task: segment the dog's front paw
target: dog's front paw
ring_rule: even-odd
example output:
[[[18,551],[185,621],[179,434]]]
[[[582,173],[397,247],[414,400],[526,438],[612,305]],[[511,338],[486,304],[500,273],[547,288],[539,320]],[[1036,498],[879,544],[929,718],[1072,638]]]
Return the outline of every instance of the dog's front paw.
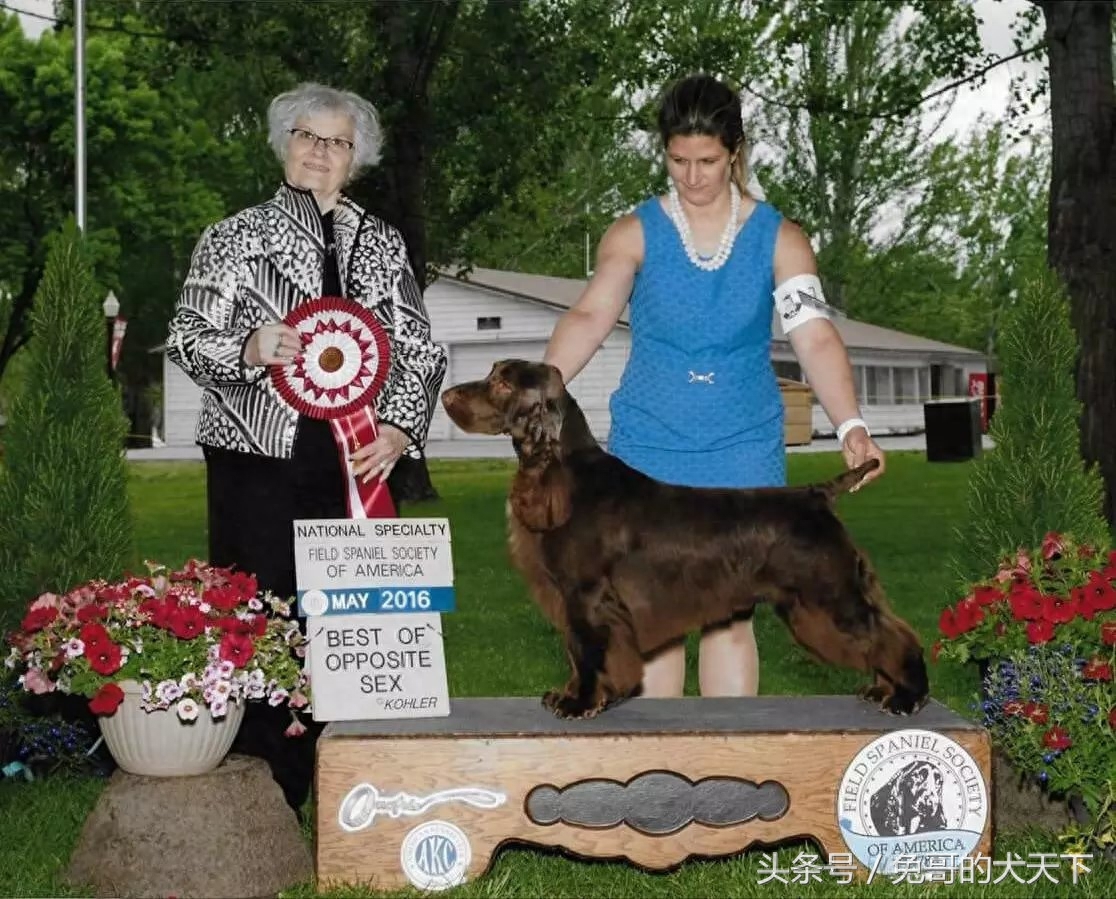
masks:
[[[873,683],[861,687],[858,691],[859,698],[882,707],[883,703],[890,697],[891,692],[890,688],[880,683]]]
[[[591,706],[577,697],[564,692],[551,690],[544,695],[542,703],[558,717],[565,719],[581,719],[594,717],[601,711],[602,705]]]
[[[877,683],[860,688],[859,694],[861,698],[876,705],[880,711],[893,715],[905,716],[913,714],[920,710],[927,700],[927,696],[920,698],[908,690],[881,683]]]
[[[880,709],[890,714],[906,716],[914,714],[921,710],[928,700],[928,695],[919,696],[906,689],[899,688],[883,699]]]

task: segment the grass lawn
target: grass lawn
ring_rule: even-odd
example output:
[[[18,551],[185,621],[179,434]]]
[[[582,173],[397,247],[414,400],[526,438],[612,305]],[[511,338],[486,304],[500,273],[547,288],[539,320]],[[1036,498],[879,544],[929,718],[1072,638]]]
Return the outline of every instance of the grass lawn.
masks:
[[[443,618],[451,696],[538,695],[566,678],[566,661],[560,642],[528,600],[519,579],[508,567],[504,546],[504,496],[512,468],[508,461],[439,461],[431,466],[442,498],[438,503],[406,510],[411,515],[448,517],[453,525],[458,611]],[[761,850],[719,861],[694,860],[667,874],[648,874],[622,864],[576,861],[555,853],[516,848],[502,851],[487,875],[452,892],[461,896],[947,896],[1115,896],[1116,873],[1097,864],[1078,886],[1070,885],[1068,862],[1055,873],[1060,883],[1022,883],[1009,873],[1001,882],[982,885],[896,885],[886,878],[869,885],[845,886],[828,877],[811,883],[759,883],[771,858]],[[920,632],[927,647],[933,642],[941,605],[954,599],[948,559],[965,506],[967,465],[929,465],[921,453],[891,453],[885,480],[840,502],[840,511],[857,541],[870,553],[895,608]],[[80,896],[58,879],[80,829],[102,786],[100,781],[56,778],[30,784],[0,781],[0,896]],[[173,563],[205,554],[204,469],[200,463],[144,463],[133,465],[131,481],[137,540],[136,564],[148,557]],[[820,694],[852,692],[862,677],[817,664],[796,646],[769,609],[761,608],[757,617],[762,694]],[[932,696],[968,715],[977,685],[974,672],[931,666]],[[843,468],[837,454],[797,454],[789,457],[789,476],[794,484],[828,478]],[[1051,836],[998,833],[993,857],[1059,851]],[[819,853],[810,843],[779,846],[779,867],[789,868],[798,853]],[[288,894],[296,897],[380,895],[348,890],[319,894],[307,884]],[[688,692],[696,692],[696,665],[690,664]],[[1016,873],[1025,881],[1038,872],[1021,868]]]

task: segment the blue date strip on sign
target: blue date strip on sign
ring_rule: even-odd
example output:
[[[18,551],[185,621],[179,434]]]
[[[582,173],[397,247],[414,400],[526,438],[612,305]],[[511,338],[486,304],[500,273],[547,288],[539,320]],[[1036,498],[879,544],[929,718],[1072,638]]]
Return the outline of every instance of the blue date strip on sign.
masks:
[[[298,593],[299,614],[305,616],[337,614],[385,614],[427,612],[455,612],[455,588],[451,586],[437,587],[421,587],[332,588],[321,590],[303,590]]]

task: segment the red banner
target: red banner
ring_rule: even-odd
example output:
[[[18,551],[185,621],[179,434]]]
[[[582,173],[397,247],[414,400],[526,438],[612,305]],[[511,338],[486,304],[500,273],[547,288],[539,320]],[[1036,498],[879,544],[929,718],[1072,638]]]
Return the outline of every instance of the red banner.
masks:
[[[980,399],[979,408],[980,406],[981,428],[982,433],[987,433],[989,421],[989,408],[988,387],[989,377],[987,373],[970,373],[968,383],[968,396]]]
[[[127,328],[127,318],[118,315],[114,320],[112,336],[111,351],[111,367],[114,372],[117,369],[122,350],[122,346]]]

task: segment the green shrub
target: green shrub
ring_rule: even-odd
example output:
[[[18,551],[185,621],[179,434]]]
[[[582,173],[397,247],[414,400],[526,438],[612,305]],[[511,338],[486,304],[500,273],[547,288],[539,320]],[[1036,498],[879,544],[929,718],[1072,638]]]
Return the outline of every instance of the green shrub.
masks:
[[[84,580],[119,575],[129,557],[132,541],[124,441],[128,429],[118,393],[106,374],[106,340],[100,302],[78,230],[71,223],[54,236],[32,313],[33,338],[26,350],[24,379],[11,404],[4,434],[4,465],[0,473],[0,626],[13,624],[31,599],[43,592],[61,592]]]
[[[1081,458],[1079,426],[1082,407],[1076,396],[1075,371],[1078,342],[1070,321],[1068,298],[1056,274],[1044,267],[1028,278],[1015,302],[1004,312],[997,350],[999,363],[998,390],[1000,401],[989,431],[996,448],[973,463],[969,481],[968,518],[961,530],[954,568],[963,584],[983,579],[998,560],[1022,547],[1038,546],[1048,531],[1072,535],[1077,542],[1101,548],[1109,544],[1109,528],[1103,513],[1103,481],[1095,468],[1086,467]]]

